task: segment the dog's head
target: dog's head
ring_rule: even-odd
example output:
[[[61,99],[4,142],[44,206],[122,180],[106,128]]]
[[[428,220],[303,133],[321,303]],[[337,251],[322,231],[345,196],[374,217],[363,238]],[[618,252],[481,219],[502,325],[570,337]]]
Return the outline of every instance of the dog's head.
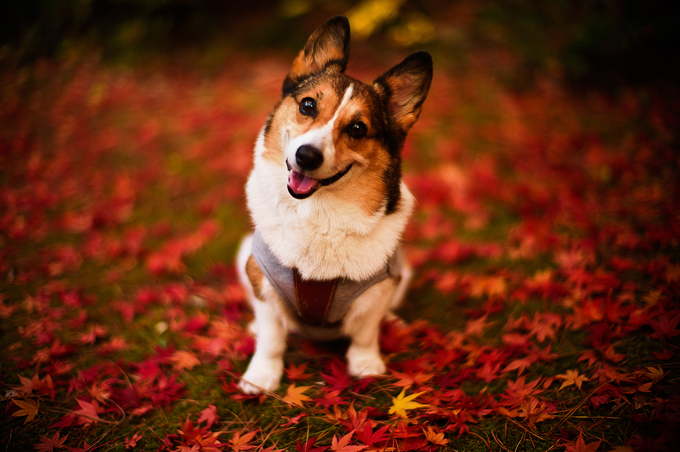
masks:
[[[262,157],[288,168],[288,191],[294,198],[305,199],[322,190],[353,198],[362,203],[369,212],[374,212],[384,207],[387,214],[398,207],[401,178],[401,151],[407,132],[416,121],[428,92],[432,76],[432,60],[428,52],[416,52],[368,85],[344,74],[349,56],[349,22],[345,17],[337,16],[327,21],[314,32],[296,58],[290,71],[283,84],[283,98],[265,125],[265,151]]]

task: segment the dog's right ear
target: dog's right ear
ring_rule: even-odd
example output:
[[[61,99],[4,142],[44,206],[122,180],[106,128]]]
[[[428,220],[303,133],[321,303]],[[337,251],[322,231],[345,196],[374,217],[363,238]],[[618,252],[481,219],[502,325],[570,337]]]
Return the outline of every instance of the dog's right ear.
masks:
[[[335,66],[340,73],[346,69],[349,55],[349,40],[350,32],[348,19],[343,16],[334,16],[318,28],[314,32],[309,38],[303,50],[297,55],[290,72],[283,83],[283,91],[284,95],[291,91],[299,83],[306,78],[321,71],[330,66]]]

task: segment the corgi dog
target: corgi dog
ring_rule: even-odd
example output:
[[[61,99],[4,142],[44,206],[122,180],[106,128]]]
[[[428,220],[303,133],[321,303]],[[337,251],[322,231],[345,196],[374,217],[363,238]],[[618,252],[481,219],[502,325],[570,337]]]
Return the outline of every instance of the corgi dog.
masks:
[[[314,339],[325,340],[347,337],[351,341],[346,354],[349,374],[359,377],[383,374],[386,369],[379,350],[379,331],[381,320],[399,304],[406,291],[411,270],[401,254],[400,240],[414,206],[414,198],[401,178],[401,152],[407,133],[416,121],[429,90],[433,70],[431,56],[426,51],[414,53],[368,85],[344,74],[349,57],[349,23],[346,17],[336,16],[321,25],[309,38],[304,48],[297,56],[283,84],[282,97],[265,123],[256,141],[253,168],[246,185],[246,195],[255,230],[242,241],[236,258],[239,275],[255,314],[251,329],[256,339],[255,351],[238,387],[243,391],[252,394],[275,390],[280,385],[287,334],[292,330]]]

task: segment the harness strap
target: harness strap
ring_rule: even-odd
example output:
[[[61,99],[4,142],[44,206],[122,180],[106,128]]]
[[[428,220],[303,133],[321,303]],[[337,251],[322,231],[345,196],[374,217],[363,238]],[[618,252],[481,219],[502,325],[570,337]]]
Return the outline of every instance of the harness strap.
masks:
[[[304,280],[299,274],[297,269],[286,267],[281,264],[261,238],[259,231],[255,230],[253,237],[253,245],[252,254],[264,274],[283,302],[296,314],[302,326],[321,327],[325,329],[331,329],[340,327],[344,317],[354,300],[369,288],[387,278],[398,278],[401,273],[402,260],[401,252],[395,251],[387,261],[382,271],[362,281],[354,281],[342,277],[330,280]]]
[[[297,269],[293,269],[295,293],[299,317],[305,322],[311,325],[318,326],[327,326],[326,321],[328,311],[332,302],[339,279],[337,278],[330,280],[306,280],[301,277]]]

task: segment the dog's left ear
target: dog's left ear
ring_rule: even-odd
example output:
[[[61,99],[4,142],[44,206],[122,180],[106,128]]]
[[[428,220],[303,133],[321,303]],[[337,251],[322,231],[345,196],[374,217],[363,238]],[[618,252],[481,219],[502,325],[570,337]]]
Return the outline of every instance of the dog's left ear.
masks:
[[[390,119],[405,136],[418,118],[428,93],[433,73],[433,66],[432,59],[429,53],[425,51],[419,51],[409,56],[396,66],[374,81],[373,87],[386,102]]]
[[[306,78],[321,71],[330,66],[335,66],[339,72],[343,72],[346,68],[349,56],[349,40],[350,32],[348,19],[343,16],[335,16],[324,23],[310,36],[304,48],[295,59],[291,70],[283,84],[283,94],[289,92],[300,82]]]

